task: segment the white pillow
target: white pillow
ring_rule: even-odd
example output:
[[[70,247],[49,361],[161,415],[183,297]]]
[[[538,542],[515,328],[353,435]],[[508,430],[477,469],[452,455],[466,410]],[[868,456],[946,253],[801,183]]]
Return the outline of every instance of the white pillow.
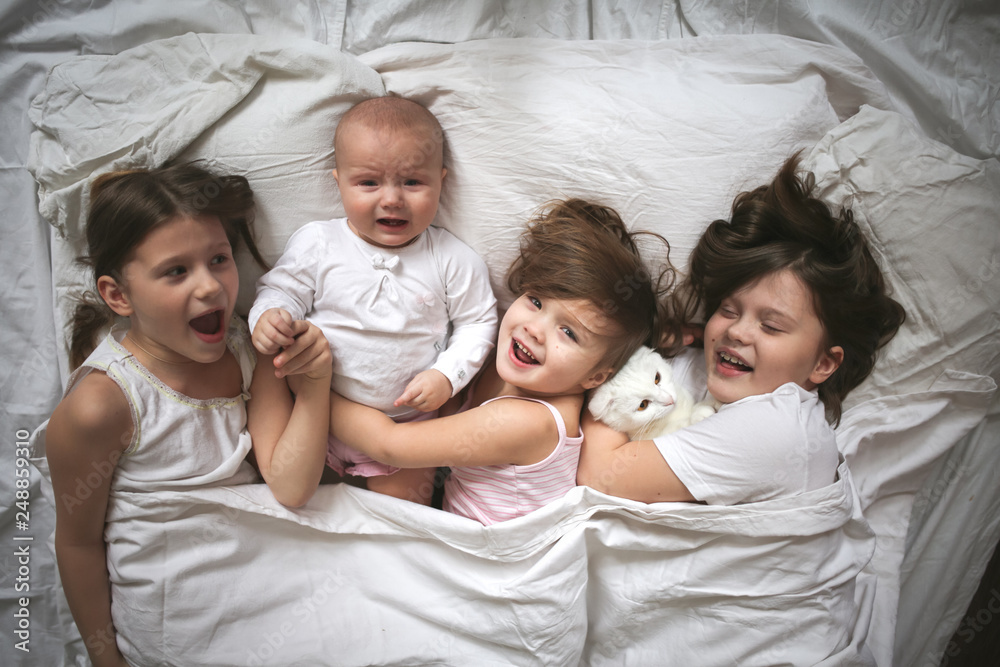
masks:
[[[91,287],[88,278],[72,260],[85,251],[82,235],[92,177],[110,170],[156,166],[172,159],[204,159],[208,167],[248,176],[258,201],[257,229],[264,258],[273,262],[294,230],[309,220],[343,215],[332,177],[332,135],[340,115],[356,101],[385,93],[379,75],[353,57],[309,40],[281,40],[248,35],[188,35],[151,42],[112,56],[83,56],[55,66],[29,113],[37,129],[32,135],[28,165],[39,184],[40,211],[61,235],[53,244],[59,325],[67,321],[73,304],[66,295]],[[241,277],[238,310],[246,314],[254,294],[254,283],[261,272],[244,253],[239,256]]]
[[[899,334],[885,350],[871,378],[850,396],[848,405],[876,396],[926,390],[948,368],[994,376],[1000,373],[1000,330],[996,324],[1000,305],[1000,240],[996,222],[1000,204],[1000,165],[994,160],[975,160],[923,135],[912,123],[897,113],[865,107],[855,116],[835,129],[816,146],[805,162],[816,173],[818,193],[832,205],[850,205],[859,224],[865,230],[893,288],[893,296],[906,308],[907,318]]]
[[[627,41],[484,40],[452,45],[400,43],[363,55],[360,59],[380,73],[388,93],[414,98],[435,113],[445,130],[448,149],[446,181],[438,221],[476,249],[486,259],[501,306],[512,298],[501,285],[516,251],[516,239],[533,210],[552,198],[584,197],[615,207],[630,227],[663,233],[673,246],[672,260],[682,268],[705,224],[727,214],[735,193],[769,179],[784,159],[797,149],[812,146],[862,103],[888,104],[879,83],[846,51],[781,36],[755,35],[653,42]]]

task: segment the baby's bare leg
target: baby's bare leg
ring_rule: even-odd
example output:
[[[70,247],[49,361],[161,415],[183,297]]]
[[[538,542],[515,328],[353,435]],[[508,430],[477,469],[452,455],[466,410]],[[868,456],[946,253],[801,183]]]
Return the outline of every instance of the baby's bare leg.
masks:
[[[367,485],[369,490],[425,505],[429,505],[433,496],[436,468],[422,468],[418,469],[402,469],[390,475],[367,477]]]

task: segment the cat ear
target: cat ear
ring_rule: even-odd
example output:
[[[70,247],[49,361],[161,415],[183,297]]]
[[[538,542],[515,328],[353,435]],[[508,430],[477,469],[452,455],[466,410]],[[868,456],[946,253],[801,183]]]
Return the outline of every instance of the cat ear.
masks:
[[[595,416],[598,420],[608,417],[615,400],[611,395],[610,386],[604,389],[593,392],[589,397],[587,406],[591,414]]]

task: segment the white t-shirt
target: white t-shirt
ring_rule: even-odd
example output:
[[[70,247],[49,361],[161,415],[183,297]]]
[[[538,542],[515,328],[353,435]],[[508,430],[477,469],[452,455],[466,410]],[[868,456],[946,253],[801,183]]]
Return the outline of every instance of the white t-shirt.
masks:
[[[321,329],[330,343],[333,360],[332,388],[350,399],[378,409],[395,418],[409,417],[417,412],[405,406],[395,408],[392,403],[417,373],[432,368],[441,371],[452,383],[453,395],[466,385],[478,371],[495,342],[497,323],[496,304],[485,263],[471,248],[442,228],[430,227],[406,247],[378,249],[352,233],[345,218],[307,223],[291,236],[279,261],[258,282],[255,302],[248,318],[252,330],[260,316],[269,308],[284,308],[296,319],[306,319]]]
[[[731,505],[791,496],[828,485],[834,482],[839,459],[834,430],[826,420],[824,407],[816,391],[810,391],[790,382],[767,394],[748,397],[721,407],[717,413],[696,424],[655,439],[655,444],[675,474],[697,500],[716,505]],[[675,366],[681,382],[690,387],[698,400],[706,394],[704,387],[704,372],[697,374],[691,355],[683,355]],[[703,352],[699,350],[697,357],[703,360]]]

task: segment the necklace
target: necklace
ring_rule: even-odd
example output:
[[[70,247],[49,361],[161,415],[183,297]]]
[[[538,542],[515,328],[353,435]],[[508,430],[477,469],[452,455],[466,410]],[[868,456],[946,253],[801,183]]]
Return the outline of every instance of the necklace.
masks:
[[[171,361],[158,356],[152,353],[140,345],[135,339],[130,337],[128,331],[124,338],[129,340],[140,350],[154,359],[167,364],[174,365],[184,365],[190,363],[194,363],[194,360],[189,359],[184,361]]]

